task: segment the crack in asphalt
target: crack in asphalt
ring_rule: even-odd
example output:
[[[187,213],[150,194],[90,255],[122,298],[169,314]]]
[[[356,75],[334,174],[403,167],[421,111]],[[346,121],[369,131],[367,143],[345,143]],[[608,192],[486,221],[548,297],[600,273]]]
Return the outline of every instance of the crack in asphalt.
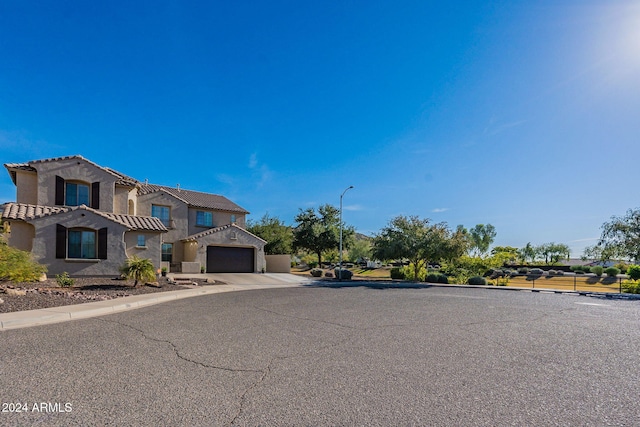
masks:
[[[239,372],[260,373],[264,372],[262,370],[252,369],[246,369],[225,367],[223,366],[209,365],[186,357],[181,354],[177,346],[172,342],[168,340],[155,338],[149,336],[142,330],[131,325],[122,322],[101,318],[97,318],[94,320],[117,324],[126,327],[139,333],[144,339],[160,343],[169,344],[173,350],[177,358],[182,360],[202,367],[207,368],[232,372]]]

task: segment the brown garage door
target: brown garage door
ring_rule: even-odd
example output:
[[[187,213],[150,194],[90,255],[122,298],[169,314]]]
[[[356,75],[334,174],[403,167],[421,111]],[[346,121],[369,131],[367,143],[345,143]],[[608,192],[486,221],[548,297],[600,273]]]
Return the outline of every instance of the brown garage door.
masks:
[[[254,248],[209,246],[207,249],[207,273],[254,273]]]

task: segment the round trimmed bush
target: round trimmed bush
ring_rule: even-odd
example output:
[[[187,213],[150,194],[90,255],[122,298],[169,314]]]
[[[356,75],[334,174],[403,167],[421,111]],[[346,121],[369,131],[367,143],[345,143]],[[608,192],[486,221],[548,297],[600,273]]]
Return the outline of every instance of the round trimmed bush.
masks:
[[[529,274],[534,275],[543,275],[544,273],[544,271],[542,269],[538,268],[534,268],[529,271]]]
[[[565,272],[562,270],[557,270],[556,273],[556,275],[561,276],[563,276]]]
[[[549,270],[548,273],[548,275],[552,276],[557,275],[557,271],[552,269],[553,270]]]
[[[444,274],[438,274],[438,282],[436,283],[446,284],[450,283],[449,282],[448,276]]]
[[[401,268],[397,267],[393,267],[390,271],[390,275],[391,279],[404,279],[405,277],[404,273]]]
[[[487,285],[487,281],[484,277],[480,276],[473,276],[469,278],[467,282],[470,285]]]
[[[602,266],[594,266],[589,270],[597,276],[602,276],[604,269]]]
[[[440,276],[436,273],[431,273],[426,276],[425,281],[429,283],[438,283],[438,276]]]
[[[520,274],[528,274],[529,272],[529,268],[525,267],[521,267],[516,271]]]
[[[620,269],[615,267],[609,267],[604,270],[604,272],[605,274],[610,277],[616,277],[619,273],[620,275]]]

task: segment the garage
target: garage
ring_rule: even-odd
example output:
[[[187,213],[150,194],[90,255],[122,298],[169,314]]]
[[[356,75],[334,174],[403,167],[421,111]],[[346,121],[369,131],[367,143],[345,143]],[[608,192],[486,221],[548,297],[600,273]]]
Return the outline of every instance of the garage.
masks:
[[[254,248],[237,247],[207,246],[207,273],[254,273]]]

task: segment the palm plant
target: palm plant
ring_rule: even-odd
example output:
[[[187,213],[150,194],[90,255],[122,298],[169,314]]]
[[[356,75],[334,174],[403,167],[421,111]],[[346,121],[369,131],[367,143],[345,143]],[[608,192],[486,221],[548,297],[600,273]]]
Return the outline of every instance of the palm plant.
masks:
[[[155,274],[154,266],[150,259],[140,258],[135,255],[127,259],[125,265],[121,268],[121,272],[126,278],[134,280],[134,287],[138,285],[138,281],[154,281],[156,277]]]

